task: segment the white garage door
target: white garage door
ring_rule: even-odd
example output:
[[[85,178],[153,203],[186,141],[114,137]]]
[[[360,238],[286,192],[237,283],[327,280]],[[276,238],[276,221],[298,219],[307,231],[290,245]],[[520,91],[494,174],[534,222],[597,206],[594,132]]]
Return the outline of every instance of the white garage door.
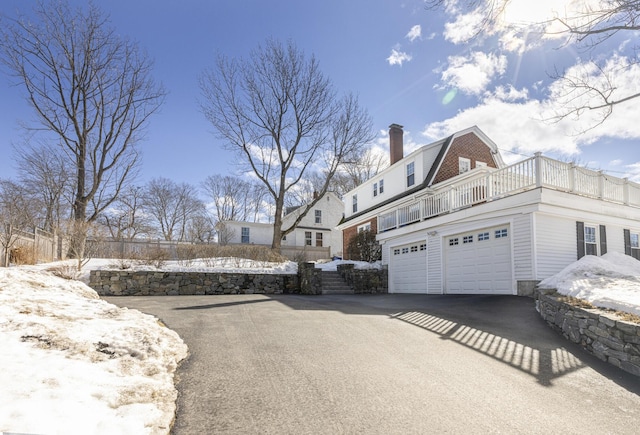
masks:
[[[391,287],[390,291],[394,293],[427,293],[426,268],[426,241],[413,242],[414,243],[397,246],[391,248],[390,273]]]
[[[512,270],[511,261],[511,231],[509,225],[503,225],[449,236],[444,239],[445,251],[445,292],[451,294],[513,294]]]

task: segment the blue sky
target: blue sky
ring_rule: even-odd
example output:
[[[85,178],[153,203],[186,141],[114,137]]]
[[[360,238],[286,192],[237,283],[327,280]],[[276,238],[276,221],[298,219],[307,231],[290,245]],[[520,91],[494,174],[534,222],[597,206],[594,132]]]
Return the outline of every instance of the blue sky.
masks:
[[[502,29],[469,43],[461,41],[474,17],[452,8],[448,12],[427,10],[421,0],[390,1],[326,0],[321,2],[238,0],[112,0],[99,3],[118,32],[137,41],[155,61],[154,76],[169,92],[161,113],[151,118],[146,137],[140,145],[144,157],[138,183],[161,176],[198,185],[207,175],[235,173],[234,156],[227,152],[198,108],[198,77],[204,69],[213,66],[217,52],[232,56],[245,56],[269,37],[292,40],[308,55],[315,55],[324,71],[340,92],[354,92],[370,113],[380,137],[373,145],[386,153],[388,125],[395,122],[404,126],[406,151],[476,124],[497,143],[508,163],[538,151],[555,158],[572,159],[583,165],[640,181],[640,101],[618,107],[609,121],[583,135],[574,134],[581,126],[575,122],[552,124],[540,120],[554,110],[553,92],[558,86],[550,76],[556,69],[570,68],[589,54],[559,40],[540,40],[530,36],[514,35]],[[10,146],[21,142],[20,122],[33,118],[20,88],[12,87],[6,74],[1,74],[0,87],[0,178],[14,177]],[[603,59],[615,56],[618,63],[623,61],[639,34],[627,34],[612,39],[595,54]],[[517,22],[532,16],[527,8],[534,5],[539,13],[550,0],[536,1],[515,0],[510,16]],[[14,16],[16,9],[29,13],[30,0],[1,0],[0,14]],[[621,88],[636,89],[640,83],[637,69],[621,78]],[[71,0],[72,4],[85,4],[79,0]]]

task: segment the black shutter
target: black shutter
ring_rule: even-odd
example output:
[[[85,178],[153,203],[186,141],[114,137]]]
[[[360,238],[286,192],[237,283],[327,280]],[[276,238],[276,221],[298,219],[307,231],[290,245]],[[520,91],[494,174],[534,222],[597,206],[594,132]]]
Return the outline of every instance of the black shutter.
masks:
[[[576,222],[577,234],[577,259],[579,259],[585,256],[584,230],[584,222],[580,222],[578,221]]]
[[[624,229],[623,231],[624,237],[624,241],[625,255],[627,255],[631,256],[632,254],[631,248],[630,231],[629,229]]]
[[[607,249],[606,230],[606,226],[604,225],[599,225],[600,246],[600,255],[603,255],[607,253]]]

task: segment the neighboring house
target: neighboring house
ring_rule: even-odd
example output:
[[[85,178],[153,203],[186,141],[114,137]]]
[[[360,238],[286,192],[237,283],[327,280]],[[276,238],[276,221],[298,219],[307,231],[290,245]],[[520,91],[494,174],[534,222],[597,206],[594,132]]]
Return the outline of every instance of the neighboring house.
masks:
[[[292,232],[283,237],[281,244],[283,254],[293,258],[297,252],[305,252],[309,260],[338,256],[342,256],[342,231],[335,228],[343,218],[344,204],[340,198],[333,192],[327,192],[306,215]],[[227,236],[227,243],[234,244],[248,244],[271,245],[273,237],[273,224],[232,221],[226,221],[222,223]],[[282,229],[288,229],[303,211],[303,207],[289,208],[283,218]]]
[[[391,166],[345,195],[345,218],[341,226],[345,246],[356,232],[365,228],[375,231],[382,248],[383,263],[389,267],[389,291],[395,293],[412,293],[529,294],[537,282],[554,274],[584,255],[599,255],[614,251],[640,258],[640,184],[544,157],[538,153],[533,157],[508,166],[502,160],[495,144],[476,127],[469,128],[403,156],[402,127],[394,124],[390,128]]]

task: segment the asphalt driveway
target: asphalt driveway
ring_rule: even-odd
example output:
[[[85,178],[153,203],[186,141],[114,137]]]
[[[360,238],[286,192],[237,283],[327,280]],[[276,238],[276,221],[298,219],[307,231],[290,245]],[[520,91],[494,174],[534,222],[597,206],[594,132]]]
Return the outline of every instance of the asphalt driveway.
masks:
[[[178,369],[178,414],[173,434],[253,433],[278,434],[395,433],[597,433],[636,434],[640,420],[640,379],[599,361],[548,328],[535,311],[532,299],[510,296],[445,296],[399,295],[360,296],[232,295],[228,296],[108,297],[108,301],[155,315],[180,334],[190,348],[190,358]]]

